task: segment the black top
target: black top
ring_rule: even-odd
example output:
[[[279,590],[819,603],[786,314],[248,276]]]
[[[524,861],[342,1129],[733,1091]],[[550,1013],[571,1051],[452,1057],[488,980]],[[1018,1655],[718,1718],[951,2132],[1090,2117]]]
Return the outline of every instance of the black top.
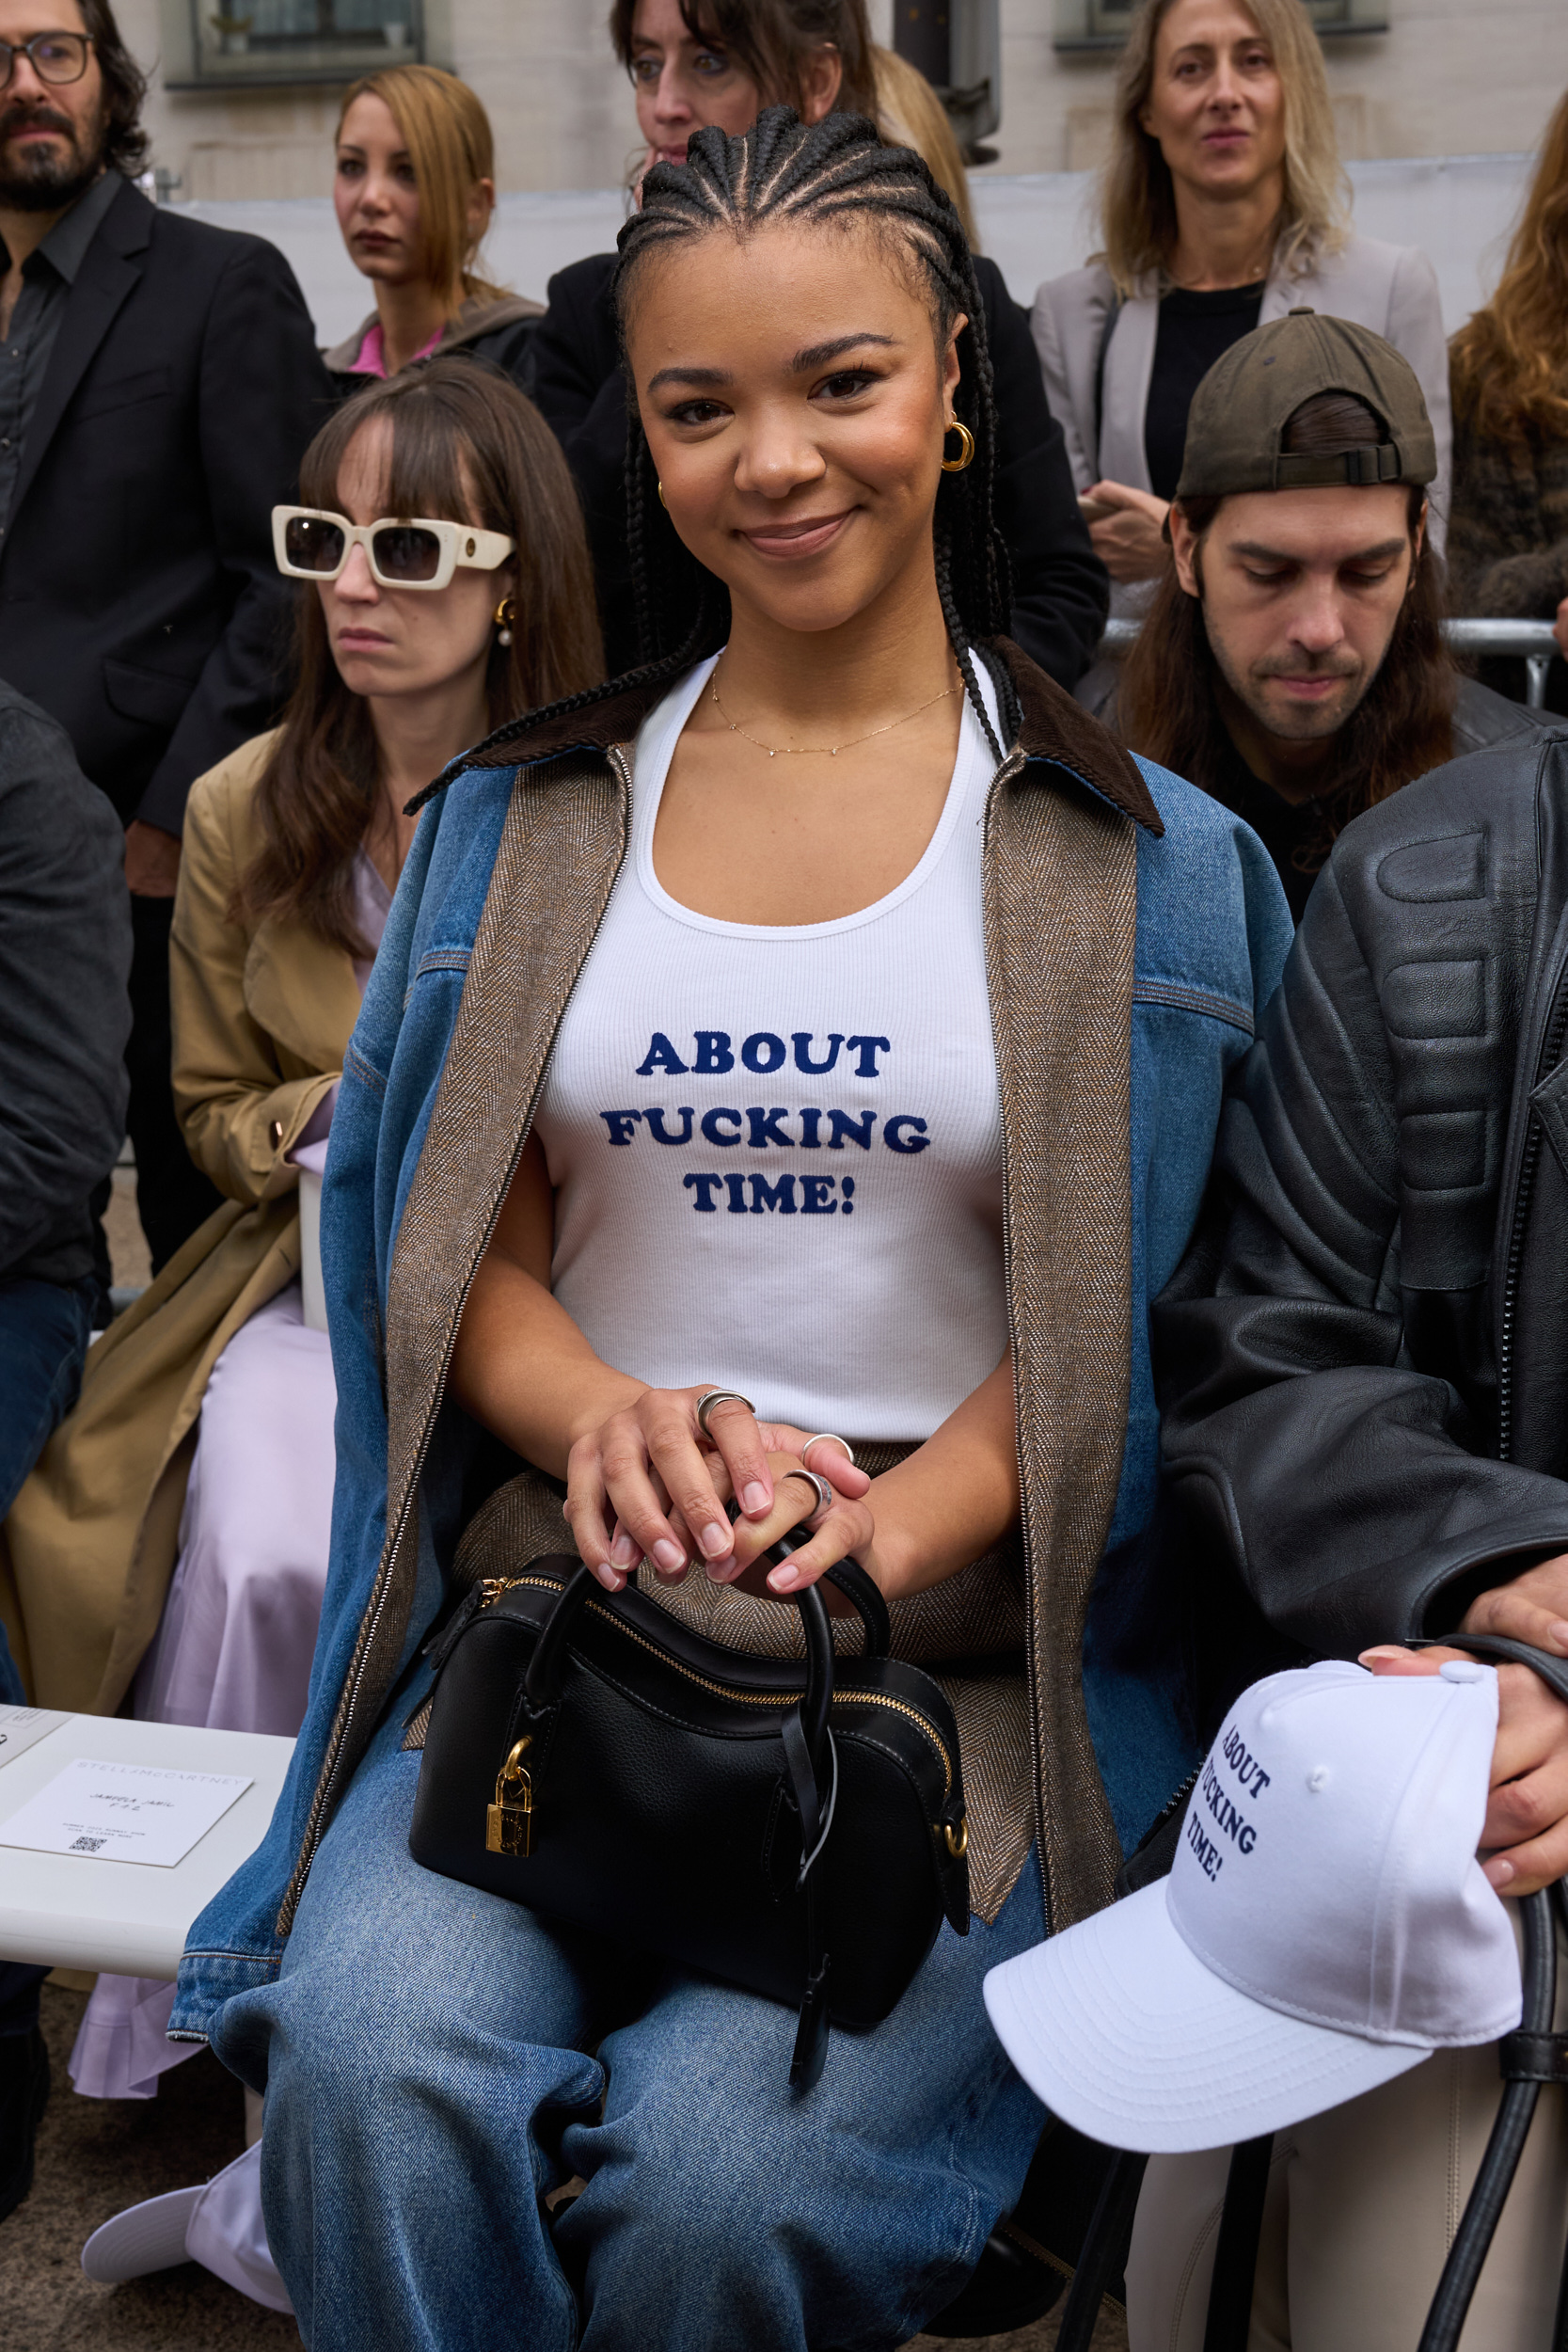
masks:
[[[127,1082],[123,1055],[131,1019],[126,985],[131,957],[131,922],[122,867],[124,835],[109,802],[83,777],[63,727],[0,680],[0,1278],[76,1283],[93,1271],[88,1196],[114,1165],[124,1132]]]
[[[1275,864],[1295,924],[1299,925],[1316,875],[1331,845],[1324,834],[1321,807],[1315,799],[1293,804],[1255,774],[1227,736],[1228,754],[1221,773],[1205,780],[1206,787],[1256,833]]]
[[[120,176],[106,170],[62,215],[23,264],[21,287],[5,341],[0,343],[0,524],[8,521],[27,433],[71,290],[99,226],[118,193]]]
[[[1265,280],[1246,286],[1205,292],[1173,289],[1161,297],[1156,345],[1145,417],[1145,450],[1153,494],[1167,501],[1174,497],[1180,473],[1190,405],[1201,379],[1226,350],[1258,326]]]
[[[1109,582],[1079,511],[1062,435],[1047,405],[1027,315],[1010,297],[995,262],[976,256],[974,265],[985,313],[1000,424],[995,510],[1011,563],[1013,588],[1011,635],[1026,654],[1061,685],[1070,690],[1088,666],[1109,607]],[[639,650],[628,556],[624,468],[626,439],[626,391],[609,289],[616,257],[588,257],[549,279],[548,307],[533,341],[529,391],[559,437],[577,482],[587,522],[610,674],[618,676],[637,664]]]
[[[328,413],[332,395],[306,305],[289,265],[274,245],[155,206],[114,173],[112,195],[64,294],[0,543],[0,675],[64,724],[85,774],[106,792],[123,819],[138,817],[179,836],[189,782],[274,721],[285,667],[295,591],[276,570],[270,508],[293,499],[301,453]]]

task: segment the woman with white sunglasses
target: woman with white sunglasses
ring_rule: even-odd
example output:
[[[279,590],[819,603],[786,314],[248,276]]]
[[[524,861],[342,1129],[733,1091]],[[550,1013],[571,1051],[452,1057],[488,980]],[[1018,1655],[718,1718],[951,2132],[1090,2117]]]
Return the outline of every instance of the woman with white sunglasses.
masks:
[[[347,1042],[414,828],[404,805],[467,745],[529,707],[594,684],[603,673],[587,553],[572,483],[553,436],[513,387],[456,358],[373,385],[335,412],[304,458],[301,504],[274,516],[278,567],[300,580],[296,687],[279,727],[245,746],[192,787],[172,934],[173,1082],[186,1143],[227,1200],[92,1352],[81,1399],[25,1488],[8,1524],[39,1703],[113,1712],[130,1687],[142,1718],[292,1735],[301,1720],[328,1551],[335,1393],[325,1329],[311,1327],[301,1288],[300,1168],[321,1167]],[[152,2096],[158,2074],[189,2051],[163,2038],[172,1987],[102,1977],[71,2060],[77,2090],[98,2096]]]

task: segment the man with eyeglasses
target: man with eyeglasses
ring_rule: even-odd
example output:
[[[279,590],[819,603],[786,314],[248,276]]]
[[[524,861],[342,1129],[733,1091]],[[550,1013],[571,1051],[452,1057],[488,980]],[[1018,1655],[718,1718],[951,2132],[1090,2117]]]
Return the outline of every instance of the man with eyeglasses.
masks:
[[[194,778],[270,723],[279,697],[290,606],[271,556],[270,507],[293,495],[298,460],[332,399],[309,315],[290,267],[274,246],[153,207],[130,181],[145,164],[149,140],[137,122],[146,85],[104,0],[0,0],[0,675],[65,725],[83,769],[123,819],[135,938],[129,1125],[137,1162],[138,1204],[155,1271],[219,1201],[184,1150],[169,1091],[167,950],[185,794]]]

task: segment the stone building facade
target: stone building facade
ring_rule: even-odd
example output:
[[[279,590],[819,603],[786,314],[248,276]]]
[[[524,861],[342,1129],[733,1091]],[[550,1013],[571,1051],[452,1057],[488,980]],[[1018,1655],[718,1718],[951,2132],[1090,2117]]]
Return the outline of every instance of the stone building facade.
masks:
[[[603,26],[609,0],[117,0],[126,38],[155,76],[150,114],[158,165],[179,178],[181,199],[213,200],[315,196],[325,192],[339,80],[316,78],[348,56],[356,72],[375,61],[421,54],[462,73],[483,95],[496,128],[502,189],[603,188],[620,182],[637,148],[630,92],[610,56]],[[1343,0],[1347,14],[1387,26],[1324,38],[1329,74],[1346,159],[1515,152],[1531,148],[1568,76],[1568,4],[1560,0]],[[1107,129],[1115,52],[1065,45],[1081,28],[1091,0],[1001,0],[1003,81],[997,170],[1007,175],[1086,169],[1099,162]],[[349,48],[326,52],[297,28],[318,24],[323,8],[350,38]],[[879,36],[889,37],[894,0],[870,0]],[[1101,21],[1126,0],[1098,0]]]

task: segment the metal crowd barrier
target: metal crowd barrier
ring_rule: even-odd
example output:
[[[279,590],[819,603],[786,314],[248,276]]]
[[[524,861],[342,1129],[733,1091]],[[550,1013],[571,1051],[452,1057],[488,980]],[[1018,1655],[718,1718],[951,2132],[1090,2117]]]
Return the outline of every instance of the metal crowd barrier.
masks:
[[[1526,706],[1537,709],[1544,708],[1547,674],[1552,660],[1562,653],[1553,635],[1553,625],[1547,621],[1481,618],[1458,618],[1443,623],[1446,640],[1455,652],[1463,655],[1524,657],[1526,671]],[[1107,623],[1100,650],[1112,657],[1124,654],[1137,637],[1142,623],[1130,619],[1113,619]]]

